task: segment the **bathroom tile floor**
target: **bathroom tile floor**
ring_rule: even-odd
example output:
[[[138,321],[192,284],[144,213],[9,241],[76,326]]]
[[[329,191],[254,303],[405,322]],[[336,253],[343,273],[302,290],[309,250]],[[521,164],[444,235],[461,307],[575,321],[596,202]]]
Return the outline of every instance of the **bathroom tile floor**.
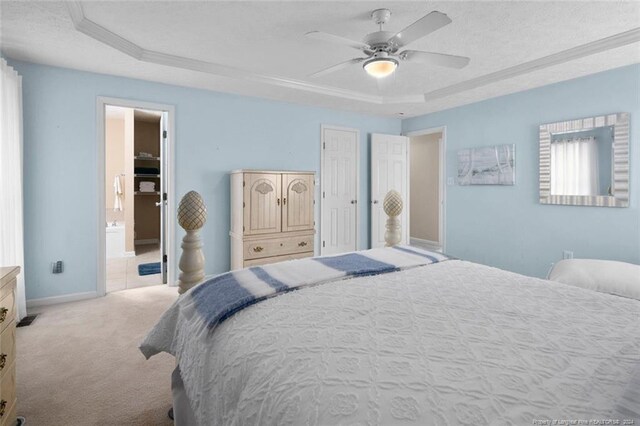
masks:
[[[158,274],[142,276],[138,276],[138,265],[140,264],[160,261],[160,254],[159,245],[140,245],[136,246],[136,257],[131,257],[115,258],[107,259],[106,266],[106,292],[111,292],[140,287],[162,284],[162,275]]]

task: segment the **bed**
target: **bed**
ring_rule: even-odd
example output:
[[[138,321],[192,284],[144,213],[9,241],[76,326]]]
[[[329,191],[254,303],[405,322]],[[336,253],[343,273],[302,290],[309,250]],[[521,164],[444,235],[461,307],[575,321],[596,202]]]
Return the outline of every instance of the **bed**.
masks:
[[[140,346],[146,357],[164,351],[175,355],[178,365],[173,377],[174,407],[177,425],[364,425],[551,424],[555,420],[584,422],[575,424],[633,424],[640,416],[640,301],[529,277],[409,247],[394,247],[323,258],[297,260],[224,274],[183,294],[165,313]],[[363,256],[374,261],[351,265],[351,256]],[[249,291],[226,295],[236,284]]]

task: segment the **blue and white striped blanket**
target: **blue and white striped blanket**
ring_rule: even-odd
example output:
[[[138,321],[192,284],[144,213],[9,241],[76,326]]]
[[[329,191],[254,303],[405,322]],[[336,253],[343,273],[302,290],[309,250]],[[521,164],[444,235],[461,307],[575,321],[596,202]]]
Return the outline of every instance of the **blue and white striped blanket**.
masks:
[[[247,268],[218,275],[195,287],[183,295],[179,299],[163,316],[155,328],[164,328],[163,321],[177,322],[177,314],[190,322],[192,327],[200,333],[210,332],[224,320],[239,311],[261,301],[282,293],[351,277],[377,275],[440,262],[450,258],[446,255],[408,246],[396,246],[391,248],[379,248],[333,256],[309,258]],[[175,355],[175,339],[172,343],[155,341],[153,329],[139,348],[148,357],[164,350]]]

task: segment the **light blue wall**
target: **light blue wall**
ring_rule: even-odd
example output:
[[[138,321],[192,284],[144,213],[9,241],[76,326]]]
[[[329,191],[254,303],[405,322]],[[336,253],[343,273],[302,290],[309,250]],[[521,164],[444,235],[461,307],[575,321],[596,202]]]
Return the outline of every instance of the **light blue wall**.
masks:
[[[229,186],[228,171],[239,168],[320,170],[320,126],[324,123],[360,129],[361,195],[360,247],[369,247],[368,216],[369,196],[368,181],[369,135],[374,132],[400,134],[401,120],[370,116],[167,85],[13,61],[8,61],[23,76],[24,138],[25,273],[27,300],[96,290],[98,197],[97,192],[96,97],[105,96],[176,105],[176,185],[177,199],[190,190],[196,190],[202,194],[209,208],[209,220],[202,233],[208,274],[229,270]],[[51,261],[65,260],[65,272],[59,275],[52,275],[49,270]],[[177,242],[183,234],[178,226]]]
[[[577,258],[598,258],[640,263],[640,148],[639,144],[640,114],[640,65],[633,65],[585,77],[410,119],[403,120],[403,133],[440,126],[447,127],[447,175],[454,178],[456,169],[456,151],[461,148],[500,144],[516,144],[516,186],[447,186],[446,234],[447,252],[458,257],[534,276],[545,276],[551,263],[561,259],[563,250],[572,250]],[[544,205],[538,204],[538,126],[542,124],[616,112],[631,112],[631,206],[627,208],[614,208]]]
[[[471,187],[447,186],[447,249],[452,255],[526,274],[544,276],[550,264],[560,258],[564,249],[575,251],[575,256],[625,260],[640,264],[640,172],[640,151],[636,129],[640,127],[640,64],[403,121],[258,99],[18,62],[9,61],[23,76],[24,125],[25,245],[25,274],[28,300],[95,290],[97,261],[96,106],[97,95],[176,105],[176,198],[192,189],[202,193],[209,207],[209,221],[203,231],[208,274],[225,271],[229,263],[228,170],[239,168],[309,169],[319,171],[321,123],[357,128],[361,134],[360,248],[369,247],[369,133],[397,133],[447,125],[447,176],[455,176],[455,153],[458,148],[507,143],[516,143],[517,184],[512,187],[475,186]],[[631,208],[622,209],[538,205],[538,124],[621,111],[631,112],[632,156]],[[56,276],[48,271],[51,260],[65,260],[65,273]]]

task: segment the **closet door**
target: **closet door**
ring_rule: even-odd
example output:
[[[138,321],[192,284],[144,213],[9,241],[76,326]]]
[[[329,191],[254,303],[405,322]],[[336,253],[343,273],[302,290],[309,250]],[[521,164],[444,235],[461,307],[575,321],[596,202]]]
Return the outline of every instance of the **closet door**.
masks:
[[[393,189],[401,194],[404,206],[399,218],[402,236],[401,244],[409,244],[409,238],[408,177],[409,171],[407,154],[408,150],[409,138],[403,136],[379,134],[372,134],[371,139],[371,242],[371,248],[382,247],[386,245],[385,238],[387,216],[383,209],[383,201],[388,191]]]
[[[283,188],[282,231],[291,231],[310,230],[314,228],[314,176],[309,174],[283,174],[282,180]]]
[[[281,174],[245,173],[243,182],[244,186],[244,235],[252,235],[279,232],[281,231]]]

